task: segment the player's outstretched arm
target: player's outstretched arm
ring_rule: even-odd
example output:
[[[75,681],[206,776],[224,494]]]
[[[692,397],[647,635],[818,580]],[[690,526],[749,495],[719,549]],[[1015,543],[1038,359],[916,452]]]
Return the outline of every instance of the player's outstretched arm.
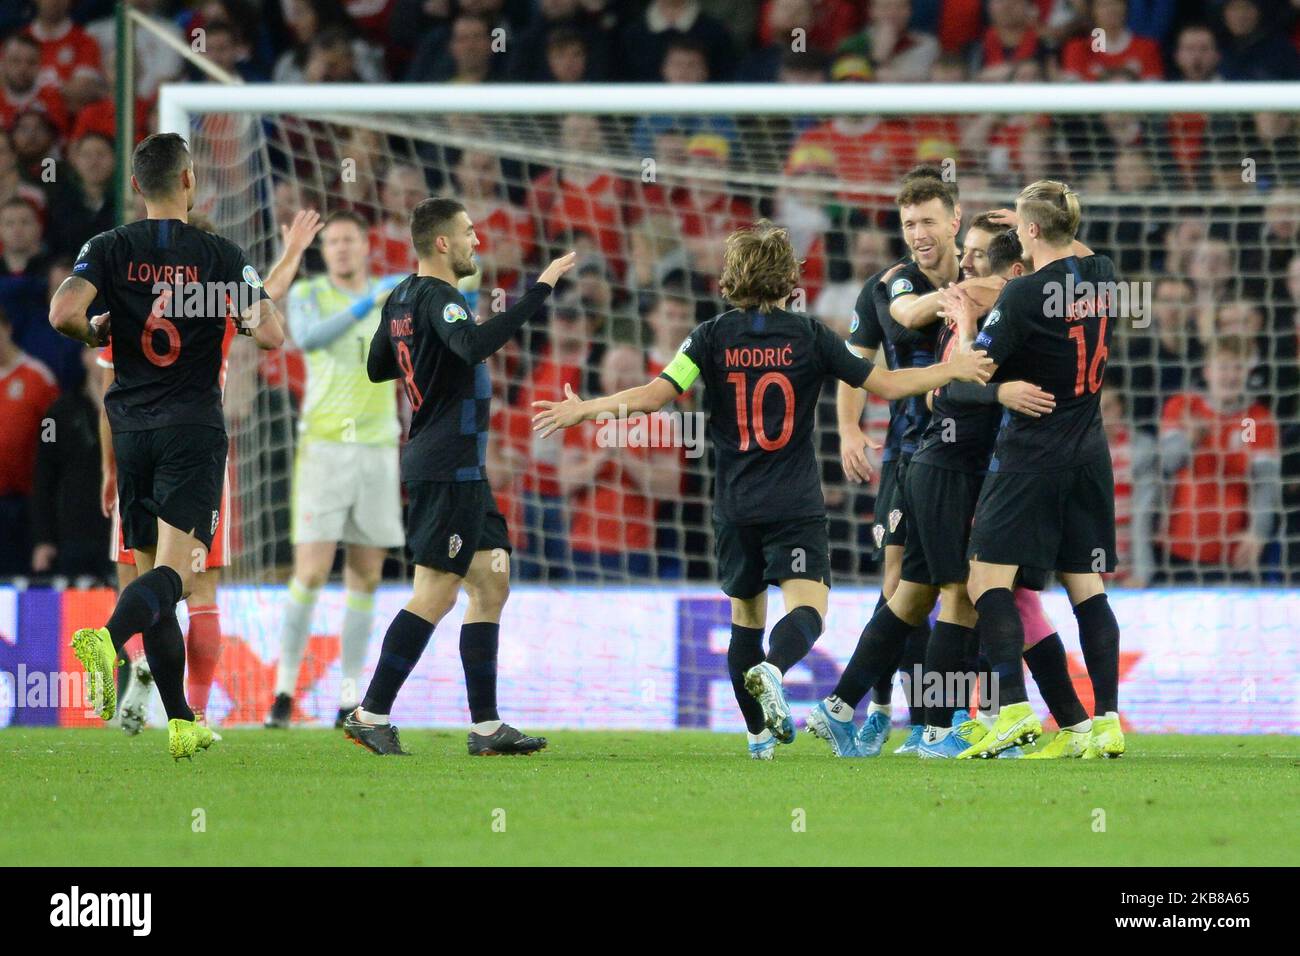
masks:
[[[890,304],[890,315],[899,325],[909,329],[920,329],[932,324],[940,319],[941,293],[938,291],[919,296],[911,295],[900,296]]]
[[[566,384],[564,401],[533,401],[533,407],[541,409],[533,417],[533,430],[541,432],[541,437],[546,437],[559,429],[571,427],[585,421],[594,419],[603,414],[649,413],[658,410],[676,398],[678,393],[675,387],[664,378],[656,378],[645,384],[607,396],[583,400]]]
[[[105,344],[108,330],[108,315],[97,316],[93,321],[86,316],[98,293],[96,286],[79,276],[73,275],[64,280],[51,299],[49,315],[50,324],[60,333],[90,346],[100,346]]]
[[[291,224],[280,226],[284,252],[264,279],[264,289],[273,300],[282,301],[292,285],[303,256],[323,226],[320,215],[316,210],[305,209],[297,212]]]
[[[537,313],[561,277],[573,268],[576,261],[576,252],[570,252],[550,262],[537,281],[515,305],[480,324],[467,321],[454,321],[448,324],[439,319],[433,327],[439,329],[448,348],[468,364],[473,365],[485,360],[505,345],[525,323]]]
[[[920,395],[954,381],[987,382],[996,367],[984,351],[957,351],[947,361],[922,368],[887,370],[875,366],[863,384],[863,388],[888,400],[895,400],[914,395]]]

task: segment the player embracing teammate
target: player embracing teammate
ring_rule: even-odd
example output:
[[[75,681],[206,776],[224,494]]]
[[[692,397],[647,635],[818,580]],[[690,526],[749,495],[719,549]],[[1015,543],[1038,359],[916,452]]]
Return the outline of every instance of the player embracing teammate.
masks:
[[[918,750],[925,757],[1019,755],[1015,740],[997,739],[1006,730],[992,716],[969,721],[967,713],[977,665],[976,614],[967,590],[967,543],[972,517],[983,486],[998,428],[1013,420],[1037,422],[1051,416],[1060,394],[1016,377],[1041,378],[1036,362],[1014,364],[989,385],[952,384],[929,397],[934,414],[900,484],[901,511],[908,528],[900,583],[889,602],[872,617],[834,693],[812,710],[807,729],[828,741],[838,756],[871,756],[879,752],[869,719],[860,730],[852,723],[853,709],[873,680],[890,672],[889,661],[940,598],[940,612],[926,653],[926,730]],[[1034,592],[1020,586],[1011,593],[1020,569],[1013,568],[1007,587],[1011,610],[1021,628],[1023,654],[1062,732],[1034,757],[1097,756],[1108,751],[1103,736],[1119,730],[1103,709],[1096,734],[1070,683],[1063,646]],[[963,266],[967,280],[940,293],[948,321],[939,338],[940,355],[969,348],[994,292],[1025,272],[1018,237],[1004,227],[1016,215],[979,216],[968,231]],[[1063,246],[1066,257],[1096,264],[1100,272],[1114,275],[1107,262],[1073,240],[1077,217]],[[1041,581],[1043,567],[1069,571],[1052,552],[1039,564],[1025,560],[1024,576]],[[916,216],[917,189],[905,187],[900,199],[905,224]],[[983,696],[1000,696],[1002,675],[1013,667],[1003,659],[996,683],[985,670]],[[1098,685],[1108,687],[1106,667],[1098,660]],[[995,308],[985,323],[994,328],[1001,318]],[[1014,665],[1023,702],[1023,684],[1018,657]],[[1016,735],[1022,744],[1037,736],[1038,731]],[[1109,752],[1122,751],[1122,739],[1110,743]],[[1031,648],[1023,649],[1026,631]]]
[[[1069,596],[1077,620],[1082,651],[1094,691],[1095,708],[1086,755],[1118,757],[1126,748],[1118,714],[1119,627],[1105,593],[1102,574],[1116,568],[1114,482],[1099,401],[1111,339],[1119,314],[1114,265],[1105,255],[1078,256],[1074,238],[1082,216],[1078,196],[1063,183],[1044,180],[1026,186],[1016,200],[1017,236],[1035,272],[1008,282],[974,341],[997,363],[997,381],[1031,378],[1056,401],[1052,413],[1043,417],[1006,413],[975,511],[969,547],[969,596],[979,616],[980,645],[998,682],[998,713],[993,727],[960,756],[989,756],[1037,737],[1043,728],[1026,699],[1021,661],[1025,633],[1011,592],[1020,567],[1055,569]]]
[[[799,280],[799,266],[787,232],[764,220],[727,238],[720,289],[734,308],[700,325],[687,337],[673,361],[651,382],[613,395],[584,401],[567,388],[564,401],[540,401],[533,425],[543,436],[603,415],[654,412],[702,379],[709,434],[717,464],[713,510],[715,545],[722,590],[731,599],[732,629],[727,661],[736,698],[747,725],[750,756],[770,760],[777,744],[794,741],[794,725],[783,689],[783,675],[803,658],[823,631],[830,586],[827,518],[813,442],[815,409],[823,380],[829,375],[892,400],[924,393],[954,380],[986,381],[985,357],[970,350],[927,368],[888,370],[872,366],[820,321],[785,307]],[[769,583],[779,585],[787,612],[772,629],[767,651],[763,649]]]

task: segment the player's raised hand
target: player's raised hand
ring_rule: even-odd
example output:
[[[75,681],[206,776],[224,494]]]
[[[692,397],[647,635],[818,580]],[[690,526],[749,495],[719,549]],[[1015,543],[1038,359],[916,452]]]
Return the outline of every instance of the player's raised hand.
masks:
[[[285,250],[300,255],[309,247],[323,226],[320,214],[314,208],[297,211],[291,224],[281,225],[280,231]]]
[[[539,277],[538,281],[549,284],[554,288],[560,278],[573,269],[576,263],[576,250],[570,252],[552,261]]]
[[[978,318],[982,314],[976,301],[964,289],[956,285],[949,285],[940,291],[941,314],[949,324],[955,325],[961,335],[968,340],[973,340],[977,332]]]
[[[533,402],[532,406],[544,409],[533,416],[533,430],[541,432],[540,437],[545,438],[560,429],[572,427],[584,420],[582,405],[582,400],[566,382],[565,387],[565,399],[561,401],[538,400]]]
[[[955,380],[975,382],[982,384],[989,380],[994,370],[994,363],[983,350],[962,351],[958,350],[952,354],[945,364],[949,365]]]
[[[987,214],[994,224],[1010,228],[1014,228],[1018,226],[1018,215],[1014,209],[1006,208],[987,210]]]
[[[1012,411],[1032,417],[1041,417],[1054,411],[1055,405],[1054,397],[1034,384],[1025,381],[1003,382],[998,388],[998,402]]]
[[[879,450],[882,446],[859,428],[849,430],[841,430],[839,434],[842,467],[846,480],[854,484],[870,482],[873,470],[866,452],[868,448]]]

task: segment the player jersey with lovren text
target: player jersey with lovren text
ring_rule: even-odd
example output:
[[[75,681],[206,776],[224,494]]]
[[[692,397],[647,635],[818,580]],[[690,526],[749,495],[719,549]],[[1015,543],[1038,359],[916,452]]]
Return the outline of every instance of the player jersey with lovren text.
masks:
[[[824,379],[830,374],[854,387],[861,387],[873,368],[830,329],[812,317],[775,308],[771,313],[734,309],[701,324],[686,338],[676,357],[660,375],[683,393],[700,377],[704,382],[709,436],[715,452],[716,468],[713,514],[717,520],[738,524],[758,524],[826,515],[814,442],[815,412]]]
[[[395,390],[391,384],[371,383],[366,370],[368,347],[378,328],[382,310],[377,304],[361,320],[352,322],[342,334],[324,346],[304,351],[307,369],[306,388],[299,425],[299,435],[303,440],[346,441],[359,444],[396,447],[399,431]],[[301,330],[350,309],[359,296],[340,289],[324,274],[296,282],[289,291],[287,310],[291,329]],[[375,294],[382,280],[371,277],[365,294]]]
[[[412,409],[408,440],[401,453],[402,481],[468,482],[486,480],[486,460],[492,391],[490,374],[485,359],[542,306],[553,287],[541,282],[534,284],[512,308],[478,325],[464,295],[454,285],[434,276],[411,275],[395,287],[385,304],[369,350],[367,370],[372,382],[400,378]]]
[[[998,365],[993,382],[1028,380],[1053,395],[1056,405],[1050,414],[1035,418],[1006,410],[1003,417],[989,471],[1038,473],[1061,470],[1110,459],[1100,411],[1100,394],[1111,338],[1118,315],[1114,265],[1105,255],[1061,258],[1026,276],[1014,278],[1004,287],[974,343]]]
[[[206,425],[224,430],[222,395],[224,356],[231,315],[240,314],[241,306],[267,297],[259,275],[236,244],[177,219],[142,219],[95,236],[82,247],[72,273],[94,285],[109,310],[115,377],[103,403],[114,433],[155,429],[175,425]]]

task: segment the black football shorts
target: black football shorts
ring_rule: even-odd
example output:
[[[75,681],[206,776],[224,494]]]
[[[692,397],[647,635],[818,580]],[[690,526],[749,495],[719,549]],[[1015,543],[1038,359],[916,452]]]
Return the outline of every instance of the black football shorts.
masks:
[[[1114,486],[1111,464],[1108,457],[1081,466],[1045,473],[991,473],[986,477],[975,512],[968,554],[971,560],[1072,573],[1105,573],[1116,569]]]
[[[476,552],[500,549],[507,553],[512,552],[506,521],[500,512],[487,480],[465,482],[404,481],[408,499],[407,522],[407,540],[415,564],[465,577]]]
[[[185,532],[191,532],[206,548],[210,548],[216,529],[225,476],[228,442],[225,430],[205,425],[175,425],[146,430],[113,433],[121,525],[126,549],[154,549],[157,545],[157,520]]]
[[[730,597],[751,598],[762,592],[768,584],[775,584],[787,579],[803,579],[819,581],[830,587],[830,566],[828,520],[825,516],[755,524],[737,524],[715,520],[715,552],[722,591]]]
[[[901,573],[902,580],[935,586],[966,581],[968,574],[967,546],[971,521],[984,477],[981,473],[970,473],[939,467],[921,462],[911,462],[908,466],[906,483],[903,488],[903,514],[908,528]]]

